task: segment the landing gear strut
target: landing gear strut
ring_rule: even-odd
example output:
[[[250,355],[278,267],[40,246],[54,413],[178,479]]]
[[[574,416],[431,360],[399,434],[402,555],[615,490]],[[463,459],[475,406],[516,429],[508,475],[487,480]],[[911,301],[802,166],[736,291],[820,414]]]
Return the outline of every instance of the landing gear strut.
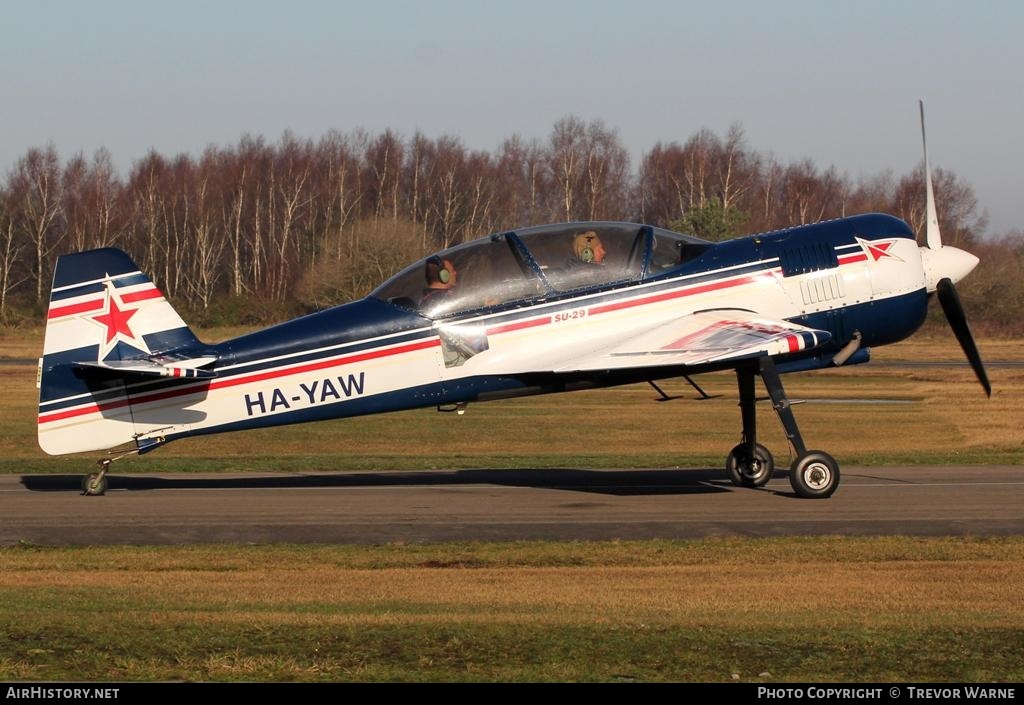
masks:
[[[139,434],[134,437],[134,447],[124,448],[108,451],[109,457],[96,461],[100,467],[99,471],[84,476],[81,483],[82,495],[87,496],[103,496],[108,488],[107,474],[112,462],[133,455],[142,453],[152,449],[165,442],[165,438],[161,436],[143,438],[143,434]],[[161,431],[166,429],[157,429]]]
[[[726,461],[726,468],[732,482],[737,486],[761,487],[771,479],[774,468],[772,454],[756,440],[755,375],[761,376],[773,406],[781,422],[796,457],[790,469],[790,482],[797,495],[807,498],[826,498],[832,495],[839,485],[840,475],[838,464],[830,455],[821,451],[807,451],[779,376],[771,357],[763,356],[749,364],[736,368],[743,428],[741,443],[732,450]]]

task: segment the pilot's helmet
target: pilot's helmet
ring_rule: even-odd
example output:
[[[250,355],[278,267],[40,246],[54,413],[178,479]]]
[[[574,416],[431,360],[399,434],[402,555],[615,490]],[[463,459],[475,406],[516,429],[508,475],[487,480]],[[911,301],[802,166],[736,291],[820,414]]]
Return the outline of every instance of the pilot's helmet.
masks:
[[[598,248],[602,245],[601,241],[596,232],[592,230],[577,234],[574,239],[573,244],[573,251],[576,258],[585,263],[591,263],[595,261]]]

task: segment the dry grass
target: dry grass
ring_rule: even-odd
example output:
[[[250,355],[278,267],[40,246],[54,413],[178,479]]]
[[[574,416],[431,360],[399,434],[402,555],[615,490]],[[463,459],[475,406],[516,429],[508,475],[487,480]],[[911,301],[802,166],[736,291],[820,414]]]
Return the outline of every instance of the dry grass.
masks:
[[[464,544],[445,546],[108,548],[0,549],[0,667],[0,678],[164,678],[241,679],[612,680],[622,674],[653,680],[730,680],[734,671],[748,680],[769,669],[773,680],[1015,680],[1024,675],[1024,605],[1017,597],[1024,580],[1024,539],[827,538],[813,541],[796,539],[577,543]]]
[[[791,562],[767,565],[538,568],[342,569],[313,566],[285,571],[265,566],[228,574],[201,570],[150,572],[141,567],[129,573],[75,570],[12,572],[0,579],[0,589],[35,594],[45,601],[54,594],[80,599],[89,595],[110,607],[172,620],[176,611],[188,612],[190,620],[241,622],[263,619],[284,624],[441,622],[455,617],[476,623],[607,624],[638,620],[663,623],[705,624],[725,628],[784,625],[803,628],[826,628],[857,623],[881,626],[917,623],[945,627],[969,622],[976,627],[1024,629],[1024,610],[1019,603],[1017,586],[1024,584],[1024,562],[966,560],[955,563],[916,562],[912,564],[854,563],[819,565]],[[736,601],[736,595],[758,595],[758,601]]]

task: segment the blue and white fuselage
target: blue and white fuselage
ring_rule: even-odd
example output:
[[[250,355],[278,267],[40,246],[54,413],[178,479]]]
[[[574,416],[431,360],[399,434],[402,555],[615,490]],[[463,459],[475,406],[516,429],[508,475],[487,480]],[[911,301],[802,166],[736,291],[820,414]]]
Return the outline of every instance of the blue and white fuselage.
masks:
[[[418,310],[414,296],[422,286],[422,262],[411,266],[369,297],[215,345],[198,343],[159,293],[125,256],[111,249],[71,255],[58,264],[58,280],[71,268],[84,275],[79,283],[60,281],[50,308],[39,411],[39,444],[50,454],[103,449],[134,441],[145,451],[171,440],[193,435],[630,382],[732,367],[743,357],[766,354],[776,357],[780,369],[823,367],[858,332],[863,348],[895,342],[912,334],[924,320],[928,294],[920,251],[907,224],[886,215],[865,215],[712,244],[651,227],[614,223],[565,224],[496,235],[440,254],[460,267],[462,297],[435,313]],[[573,232],[585,229],[600,233],[620,266],[607,265],[594,281],[558,286],[556,271]],[[161,376],[125,369],[134,358],[152,363],[162,356],[182,374]],[[507,257],[510,263],[499,284],[473,278],[469,268],[496,267],[485,258]],[[653,342],[637,350],[629,344],[647,338]],[[112,307],[126,321],[110,323]]]

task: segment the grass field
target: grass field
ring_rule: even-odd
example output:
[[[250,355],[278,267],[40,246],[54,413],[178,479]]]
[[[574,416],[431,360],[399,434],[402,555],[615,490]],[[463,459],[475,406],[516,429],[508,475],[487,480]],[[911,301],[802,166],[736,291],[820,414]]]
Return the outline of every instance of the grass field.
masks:
[[[213,546],[172,548],[0,548],[0,680],[271,680],[732,681],[1020,681],[1024,676],[1024,605],[1018,595],[1024,580],[1024,539],[917,539],[853,538],[615,542],[296,547]]]
[[[0,680],[499,681],[1020,681],[1024,676],[1024,538],[830,538],[680,541],[352,546],[0,547]],[[464,417],[425,410],[181,441],[147,457],[118,462],[114,472],[478,468],[719,467],[740,433],[734,378],[722,373],[698,379],[716,399],[698,402],[685,382],[667,382],[665,388],[688,399],[659,404],[647,385],[472,405]],[[1024,369],[991,368],[994,396],[986,400],[968,368],[884,368],[870,365],[784,377],[791,397],[810,400],[795,411],[809,445],[829,450],[844,464],[1024,462]],[[35,445],[35,366],[1,364],[0,472],[86,472],[98,455],[50,459]],[[959,360],[962,356],[951,337],[916,337],[912,342],[877,350],[875,360]],[[39,330],[0,334],[0,358],[33,359],[40,349]],[[980,341],[987,361],[1022,359],[1019,341]],[[765,405],[761,438],[785,463],[785,438]],[[896,404],[861,404],[863,399],[900,401]]]

